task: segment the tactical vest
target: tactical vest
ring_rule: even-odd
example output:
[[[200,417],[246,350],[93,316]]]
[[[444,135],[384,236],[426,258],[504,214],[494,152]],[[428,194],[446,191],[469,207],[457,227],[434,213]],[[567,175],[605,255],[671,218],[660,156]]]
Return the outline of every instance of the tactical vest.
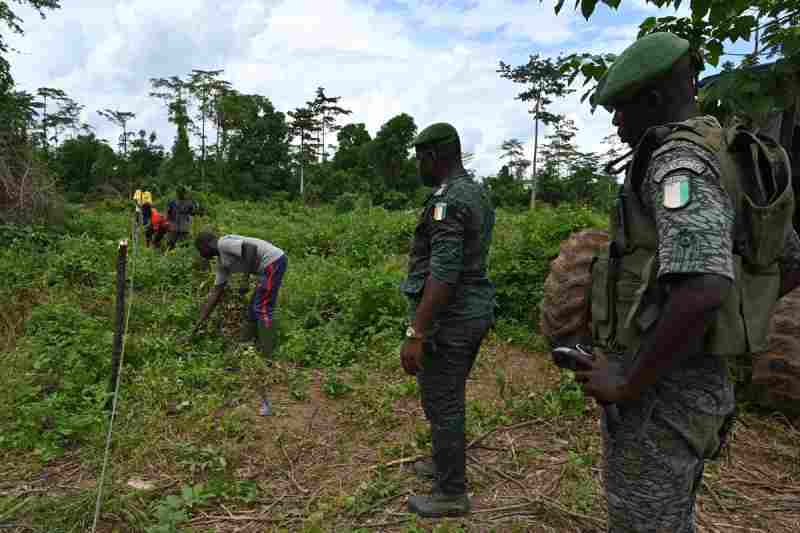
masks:
[[[677,140],[692,142],[718,156],[721,182],[735,209],[733,252],[735,280],[730,292],[706,330],[703,349],[708,353],[730,355],[758,352],[766,349],[769,320],[780,290],[780,261],[783,255],[786,235],[791,226],[794,204],[789,161],[785,150],[772,140],[738,127],[724,129],[711,125],[702,119],[693,119],[685,122],[652,128],[646,132],[630,164],[611,219],[611,241],[608,249],[593,260],[590,296],[591,326],[594,343],[613,351],[637,352],[645,337],[653,332],[666,300],[665,287],[657,281],[658,265],[656,224],[652,215],[641,202],[639,190],[650,160],[659,148]],[[655,169],[653,179],[659,183],[671,169]]]

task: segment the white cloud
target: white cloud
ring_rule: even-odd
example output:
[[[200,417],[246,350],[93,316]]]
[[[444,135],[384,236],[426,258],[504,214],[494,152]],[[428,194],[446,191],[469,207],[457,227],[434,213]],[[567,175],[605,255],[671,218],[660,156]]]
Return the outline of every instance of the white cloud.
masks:
[[[114,140],[119,133],[96,114],[96,109],[111,108],[137,112],[132,129],[156,130],[163,145],[171,147],[174,131],[162,102],[148,96],[149,78],[188,74],[193,68],[226,70],[224,76],[241,92],[264,94],[282,111],[292,110],[313,98],[317,86],[325,86],[327,95],[342,96],[341,104],[354,112],[345,120],[365,123],[373,136],[384,122],[400,112],[411,114],[419,127],[441,120],[452,122],[461,132],[465,149],[476,154],[473,166],[480,174],[492,174],[499,168],[499,145],[511,136],[530,141],[532,128],[527,104],[513,99],[523,88],[499,77],[496,71],[499,59],[515,64],[526,62],[528,54],[558,55],[559,51],[620,51],[636,33],[631,19],[615,18],[615,26],[596,27],[567,8],[556,17],[549,2],[506,0],[472,2],[468,7],[449,1],[406,0],[390,10],[373,0],[247,0],[219,2],[208,0],[170,2],[163,0],[85,0],[77,6],[66,4],[43,21],[24,9],[26,35],[12,41],[24,53],[11,57],[13,73],[21,89],[34,90],[42,85],[62,88],[86,108],[85,116],[97,127],[97,134]],[[574,96],[556,105],[553,109],[571,114],[580,129],[578,139],[584,149],[594,148],[611,129],[609,116],[601,109],[594,115]]]

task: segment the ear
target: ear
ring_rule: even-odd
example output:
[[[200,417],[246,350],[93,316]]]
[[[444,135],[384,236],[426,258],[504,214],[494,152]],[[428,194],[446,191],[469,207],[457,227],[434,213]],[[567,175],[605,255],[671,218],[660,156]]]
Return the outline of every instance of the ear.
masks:
[[[656,89],[652,89],[646,93],[646,102],[648,107],[652,109],[661,109],[665,103],[665,99],[661,92]]]

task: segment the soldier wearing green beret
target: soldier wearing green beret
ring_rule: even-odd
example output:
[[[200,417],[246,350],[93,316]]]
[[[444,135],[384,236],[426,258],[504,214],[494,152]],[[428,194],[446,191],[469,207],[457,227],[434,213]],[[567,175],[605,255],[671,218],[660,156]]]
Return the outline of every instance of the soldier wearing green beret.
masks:
[[[592,266],[591,325],[595,358],[573,351],[581,369],[575,374],[585,393],[605,405],[614,405],[619,416],[603,415],[604,473],[610,532],[664,531],[686,533],[694,531],[694,505],[706,460],[717,456],[732,423],[735,404],[733,384],[728,375],[728,356],[757,350],[766,340],[766,326],[773,302],[798,284],[800,245],[791,226],[792,188],[777,190],[762,204],[781,216],[771,217],[768,232],[787,238],[770,239],[776,246],[762,257],[774,257],[774,262],[762,262],[750,252],[762,245],[746,225],[740,170],[727,162],[722,126],[711,116],[700,116],[695,101],[696,66],[687,41],[669,33],[655,33],[639,39],[616,59],[592,99],[610,110],[620,138],[635,149],[611,224],[611,244],[607,252],[598,256]],[[752,278],[744,272],[760,272]]]
[[[488,256],[495,219],[494,210],[484,189],[472,180],[462,165],[460,138],[452,125],[438,122],[423,130],[414,141],[419,175],[424,184],[434,189],[425,202],[417,224],[409,256],[408,275],[400,287],[409,302],[409,325],[401,352],[401,364],[408,374],[417,376],[424,412],[431,426],[433,459],[415,464],[416,475],[434,481],[431,494],[411,496],[408,503],[409,511],[425,517],[457,516],[469,513],[470,505],[466,492],[465,407],[465,385],[482,341],[494,321],[495,294],[493,285],[487,276]]]

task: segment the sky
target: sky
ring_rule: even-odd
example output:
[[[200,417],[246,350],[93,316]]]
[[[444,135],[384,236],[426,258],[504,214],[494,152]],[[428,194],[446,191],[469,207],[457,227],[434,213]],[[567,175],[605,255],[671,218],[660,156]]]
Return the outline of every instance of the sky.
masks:
[[[167,149],[174,143],[175,127],[167,121],[167,110],[162,101],[149,96],[151,77],[187,76],[193,69],[224,69],[223,77],[241,92],[266,95],[279,111],[293,110],[314,97],[317,87],[324,86],[327,96],[342,96],[339,104],[353,112],[340,123],[364,122],[373,137],[385,121],[402,112],[412,115],[419,129],[440,120],[452,123],[461,135],[463,150],[476,154],[470,165],[479,176],[494,175],[501,165],[500,144],[511,137],[524,141],[530,158],[533,130],[529,105],[514,98],[524,87],[501,78],[496,71],[501,60],[512,65],[524,64],[533,53],[551,57],[570,52],[618,53],[635,39],[638,24],[648,16],[673,15],[673,9],[658,9],[640,0],[624,0],[616,11],[599,2],[589,23],[567,1],[560,15],[554,15],[553,0],[207,0],[71,0],[42,19],[32,10],[11,4],[24,21],[25,35],[8,39],[18,52],[9,56],[18,89],[33,91],[40,87],[59,88],[85,107],[83,117],[101,138],[116,139],[120,132],[96,112],[108,108],[137,113],[130,129],[154,131]],[[610,115],[600,108],[592,115],[588,103],[580,103],[580,86],[575,94],[555,103],[550,110],[570,117],[578,127],[577,144],[584,151],[604,151],[602,139],[612,132]]]

